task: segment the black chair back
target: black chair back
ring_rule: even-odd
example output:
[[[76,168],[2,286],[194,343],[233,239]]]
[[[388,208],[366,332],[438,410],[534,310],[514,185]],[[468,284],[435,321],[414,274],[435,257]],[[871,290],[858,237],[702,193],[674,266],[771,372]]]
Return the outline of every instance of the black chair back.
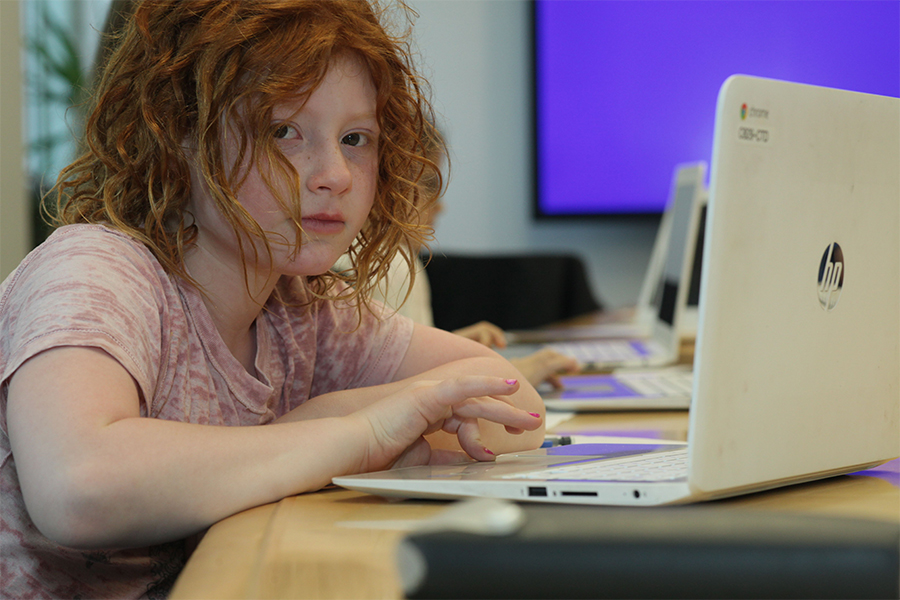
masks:
[[[582,260],[575,255],[453,255],[435,253],[430,259],[423,257],[431,289],[432,305],[435,325],[441,329],[454,330],[484,320],[489,321],[504,329],[532,329],[602,309],[601,304],[594,298]]]

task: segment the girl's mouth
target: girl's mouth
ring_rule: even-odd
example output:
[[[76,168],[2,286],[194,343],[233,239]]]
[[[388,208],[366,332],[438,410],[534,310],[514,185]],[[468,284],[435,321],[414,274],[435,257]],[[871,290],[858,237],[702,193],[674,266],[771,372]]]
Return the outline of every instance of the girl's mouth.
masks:
[[[324,235],[341,233],[344,229],[345,223],[341,217],[337,215],[316,214],[309,217],[304,217],[300,220],[304,231],[310,234]]]

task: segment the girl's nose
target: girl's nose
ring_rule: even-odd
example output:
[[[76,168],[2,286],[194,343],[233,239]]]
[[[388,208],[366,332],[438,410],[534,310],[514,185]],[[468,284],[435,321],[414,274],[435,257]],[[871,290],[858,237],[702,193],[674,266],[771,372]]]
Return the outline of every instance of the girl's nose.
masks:
[[[307,183],[309,190],[315,193],[329,192],[336,195],[341,194],[349,189],[351,182],[351,175],[347,160],[340,147],[329,146],[321,149],[311,156],[312,168]]]

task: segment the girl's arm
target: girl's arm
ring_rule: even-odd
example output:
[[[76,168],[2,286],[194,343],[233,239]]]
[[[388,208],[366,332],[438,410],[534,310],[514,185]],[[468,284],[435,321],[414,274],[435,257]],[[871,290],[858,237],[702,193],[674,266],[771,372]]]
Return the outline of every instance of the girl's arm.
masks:
[[[420,436],[441,429],[458,435],[468,453],[479,460],[490,458],[478,436],[477,419],[491,419],[511,428],[528,429],[540,427],[541,421],[499,399],[518,392],[518,385],[496,377],[461,377],[444,381],[420,381],[347,416],[261,426],[223,427],[191,424],[140,417],[138,387],[126,370],[102,349],[63,347],[42,352],[24,363],[10,379],[7,400],[7,426],[16,468],[29,515],[42,533],[60,544],[79,548],[144,546],[185,537],[241,510],[327,485],[333,476],[387,468],[401,460],[403,464],[428,461],[429,453]]]
[[[278,421],[282,422],[347,415],[407,386],[414,381],[449,379],[464,375],[488,375],[521,381],[518,391],[507,398],[516,407],[544,418],[545,410],[542,400],[525,376],[508,361],[484,345],[443,330],[416,324],[409,347],[392,383],[376,386],[330,393],[311,399]],[[513,435],[503,427],[486,421],[482,426],[483,441],[493,452],[500,453],[536,448],[543,442],[544,428]],[[438,434],[429,438],[436,448],[459,449],[458,443],[450,436]]]

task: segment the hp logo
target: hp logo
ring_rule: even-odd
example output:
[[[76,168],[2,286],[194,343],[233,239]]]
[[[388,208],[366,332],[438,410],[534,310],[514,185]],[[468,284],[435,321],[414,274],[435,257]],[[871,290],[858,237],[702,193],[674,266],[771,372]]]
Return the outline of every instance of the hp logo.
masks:
[[[829,311],[834,309],[841,295],[844,275],[844,261],[842,249],[837,243],[832,243],[826,249],[822,257],[818,273],[818,299],[824,310]]]

